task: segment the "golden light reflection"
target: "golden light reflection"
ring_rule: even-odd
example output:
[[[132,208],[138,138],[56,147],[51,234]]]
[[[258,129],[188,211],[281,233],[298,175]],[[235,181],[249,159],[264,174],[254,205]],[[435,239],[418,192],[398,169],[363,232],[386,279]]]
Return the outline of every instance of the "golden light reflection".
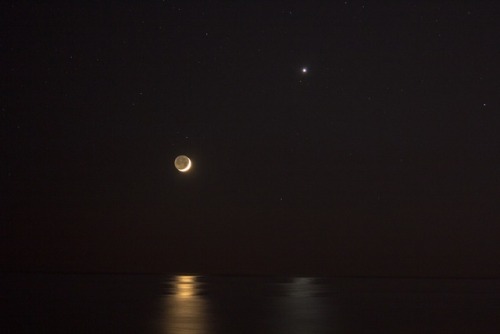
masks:
[[[178,275],[180,276],[176,276],[176,281],[179,283],[192,283],[196,282],[196,276]]]
[[[197,286],[196,277],[194,276],[176,276],[175,292],[175,296],[182,298],[194,296],[196,293]]]
[[[184,275],[180,276],[176,276],[170,281],[171,287],[165,298],[166,311],[165,324],[165,333],[180,334],[205,334],[209,333],[209,322],[208,307],[206,299],[200,295],[201,285],[196,276],[191,276]]]

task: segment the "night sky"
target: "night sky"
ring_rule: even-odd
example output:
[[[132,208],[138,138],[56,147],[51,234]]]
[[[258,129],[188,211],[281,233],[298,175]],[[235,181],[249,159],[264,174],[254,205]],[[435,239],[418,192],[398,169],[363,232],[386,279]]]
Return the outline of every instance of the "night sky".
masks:
[[[276,2],[239,1],[230,3],[171,1],[44,5],[24,1],[5,6],[2,12],[1,64],[2,72],[1,127],[1,271],[143,272],[221,274],[278,274],[356,276],[415,276],[500,277],[500,6],[497,1],[448,2],[401,1],[386,5],[374,1]],[[173,167],[176,155],[189,155],[194,167],[185,174]]]

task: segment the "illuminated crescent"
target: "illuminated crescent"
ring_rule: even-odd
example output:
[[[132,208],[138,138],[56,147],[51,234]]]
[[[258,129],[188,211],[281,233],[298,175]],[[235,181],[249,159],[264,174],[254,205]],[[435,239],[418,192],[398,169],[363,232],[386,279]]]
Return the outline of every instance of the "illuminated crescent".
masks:
[[[177,169],[181,172],[186,172],[190,169],[192,164],[190,159],[188,157],[188,164],[185,168],[181,169]]]

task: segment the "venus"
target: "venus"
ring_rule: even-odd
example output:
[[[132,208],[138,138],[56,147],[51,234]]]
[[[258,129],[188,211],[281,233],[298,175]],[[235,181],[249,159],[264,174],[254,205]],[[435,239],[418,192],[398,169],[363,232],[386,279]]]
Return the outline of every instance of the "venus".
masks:
[[[177,170],[181,172],[187,172],[192,167],[192,163],[190,159],[186,156],[185,155],[181,155],[175,158],[174,164]]]

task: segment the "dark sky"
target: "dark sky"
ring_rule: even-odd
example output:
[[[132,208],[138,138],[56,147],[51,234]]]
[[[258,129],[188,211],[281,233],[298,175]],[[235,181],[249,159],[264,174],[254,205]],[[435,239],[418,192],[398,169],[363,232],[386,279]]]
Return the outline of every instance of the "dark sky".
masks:
[[[368,1],[282,2],[147,2],[44,5],[17,1],[2,10],[1,195],[2,207],[1,270],[133,272],[192,272],[196,273],[421,276],[500,276],[500,126],[500,6],[497,1],[445,2],[402,1],[389,5]],[[194,168],[183,175],[174,168],[173,159],[183,153],[192,159]]]

